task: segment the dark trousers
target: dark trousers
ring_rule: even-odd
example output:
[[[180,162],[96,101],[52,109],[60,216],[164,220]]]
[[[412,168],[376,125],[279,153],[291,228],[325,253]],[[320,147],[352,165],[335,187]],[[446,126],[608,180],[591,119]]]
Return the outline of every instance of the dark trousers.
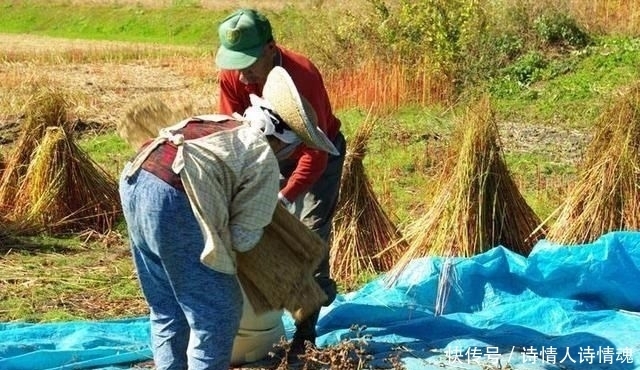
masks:
[[[330,277],[329,248],[331,239],[333,218],[338,200],[343,166],[346,152],[346,143],[343,135],[340,131],[333,142],[340,153],[339,157],[330,155],[327,166],[323,174],[308,192],[293,201],[295,205],[295,215],[308,227],[323,239],[327,246],[325,256],[315,272],[314,276],[316,281],[322,288],[329,298],[325,305],[329,305],[334,300],[337,293],[336,282]],[[316,326],[319,315],[319,309],[303,321],[295,323],[296,329],[293,340],[308,340],[315,343],[316,333]],[[292,161],[284,161],[280,163],[281,174],[287,179],[297,165]]]

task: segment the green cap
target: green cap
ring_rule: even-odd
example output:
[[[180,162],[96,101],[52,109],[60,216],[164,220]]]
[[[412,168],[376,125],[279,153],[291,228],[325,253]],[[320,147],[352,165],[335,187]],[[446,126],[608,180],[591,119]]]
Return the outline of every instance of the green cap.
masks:
[[[217,52],[216,59],[217,66],[223,69],[237,70],[246,68],[253,64],[262,54],[265,46],[273,37],[270,23],[266,17],[257,11],[252,9],[240,9],[235,12],[223,20],[218,29],[220,45]]]

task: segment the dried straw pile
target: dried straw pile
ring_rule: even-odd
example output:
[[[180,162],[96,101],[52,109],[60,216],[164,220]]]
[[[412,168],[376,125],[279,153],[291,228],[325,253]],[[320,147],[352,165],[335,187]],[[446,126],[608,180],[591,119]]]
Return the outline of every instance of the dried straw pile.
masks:
[[[640,230],[640,83],[636,83],[613,99],[597,120],[595,134],[586,151],[583,161],[579,166],[580,170],[579,178],[563,204],[557,209],[558,217],[550,227],[546,239],[558,243],[568,245],[592,242],[606,232],[620,230]]]
[[[484,97],[471,106],[457,124],[454,134],[462,137],[454,138],[453,143],[460,143],[458,155],[450,157],[456,162],[447,166],[448,170],[443,172],[439,190],[426,214],[409,225],[403,233],[409,244],[409,248],[394,267],[389,275],[392,282],[411,260],[425,256],[466,257],[476,255],[496,246],[501,245],[525,256],[529,253],[535,242],[544,236],[544,229],[538,229],[540,220],[527,203],[511,177],[502,155],[496,123],[489,99]]]
[[[47,127],[63,127],[68,130],[71,126],[67,117],[68,97],[65,93],[59,90],[48,88],[42,88],[35,93],[32,99],[25,107],[25,119],[22,123],[20,135],[12,151],[7,157],[7,163],[0,179],[0,211],[5,214],[10,212],[13,207],[18,190],[29,165],[32,154],[43,137]]]
[[[61,127],[48,127],[42,140],[36,148],[16,195],[15,206],[11,217],[36,228],[56,233],[79,231],[90,229],[103,233],[110,230],[121,212],[117,183],[76,145],[68,133]]]
[[[258,314],[274,310],[285,309],[289,311],[295,319],[301,320],[316,310],[327,300],[327,296],[314,279],[312,273],[319,264],[325,252],[325,246],[323,241],[283,207],[279,205],[276,209],[271,223],[265,228],[263,237],[257,245],[249,252],[237,254],[238,270],[238,277],[254,309]]]
[[[379,202],[365,170],[363,162],[367,149],[367,145],[377,122],[369,116],[357,129],[347,151],[340,186],[340,196],[333,225],[334,233],[330,253],[330,266],[333,276],[344,288],[349,289],[355,288],[358,283],[358,277],[363,274],[373,275],[390,270],[406,249],[407,245],[401,238],[400,232],[384,210]]]

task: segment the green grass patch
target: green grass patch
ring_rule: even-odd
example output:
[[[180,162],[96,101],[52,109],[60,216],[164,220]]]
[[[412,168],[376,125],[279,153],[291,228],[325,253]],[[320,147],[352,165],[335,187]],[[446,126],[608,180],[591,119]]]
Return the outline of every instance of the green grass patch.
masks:
[[[225,12],[193,8],[181,6],[155,9],[121,5],[101,6],[90,6],[67,3],[54,3],[34,1],[4,1],[1,6],[0,21],[2,32],[31,34],[80,39],[143,42],[178,45],[212,45],[217,39],[215,23],[224,16]]]
[[[512,77],[513,67],[492,85],[491,89],[495,105],[504,119],[547,124],[561,124],[566,127],[579,128],[590,128],[611,95],[621,87],[640,79],[640,71],[637,67],[640,63],[640,40],[635,38],[620,38],[606,37],[598,40],[596,44],[582,51],[551,60],[535,72],[530,72],[536,76],[529,84],[523,84]],[[527,65],[519,67],[525,69]]]
[[[118,178],[121,170],[123,169],[124,165],[136,152],[114,131],[110,131],[97,135],[92,135],[84,138],[79,142],[79,146],[97,163],[108,173]]]

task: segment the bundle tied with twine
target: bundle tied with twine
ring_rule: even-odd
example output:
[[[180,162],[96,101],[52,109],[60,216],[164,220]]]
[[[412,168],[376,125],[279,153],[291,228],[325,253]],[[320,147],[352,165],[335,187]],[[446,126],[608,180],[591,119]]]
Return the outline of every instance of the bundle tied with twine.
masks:
[[[544,229],[539,228],[540,220],[523,198],[509,172],[502,155],[497,126],[489,99],[485,96],[474,103],[458,121],[454,131],[454,143],[461,143],[457,155],[449,157],[456,162],[446,166],[439,183],[440,187],[427,213],[409,225],[402,232],[410,246],[386,277],[388,283],[394,283],[411,260],[427,256],[445,256],[441,272],[435,310],[435,314],[441,314],[444,309],[449,290],[456,281],[452,267],[455,257],[469,257],[481,253],[499,245],[526,256],[538,240],[544,237]]]
[[[349,289],[355,288],[358,282],[358,277],[363,274],[373,275],[390,270],[405,250],[407,245],[401,239],[400,233],[394,222],[390,219],[380,203],[366,173],[363,162],[367,149],[367,145],[377,122],[370,115],[359,125],[347,150],[340,186],[340,196],[333,224],[334,233],[330,251],[330,267],[333,276],[344,288]]]
[[[242,253],[237,253],[238,277],[252,306],[258,314],[274,310],[285,309],[290,312],[296,320],[302,320],[321,306],[328,298],[313,277],[313,273],[323,258],[326,248],[324,241],[282,206],[277,205],[272,221],[264,230],[264,235],[256,246],[248,252]]]
[[[288,310],[296,320],[301,320],[319,308],[327,300],[327,296],[312,276],[324,255],[327,247],[324,242],[298,219],[291,214],[279,204],[274,213],[272,222],[265,227],[263,236],[256,246],[248,252],[236,254],[238,278],[246,295],[257,315],[270,311],[284,309]],[[176,123],[189,116],[181,116],[185,108],[173,110],[159,98],[150,98],[138,101],[127,110],[125,118],[119,125],[119,132],[132,148],[137,149],[145,142],[156,137],[159,129]]]
[[[36,148],[16,196],[16,201],[12,217],[36,229],[42,229],[57,233],[91,229],[102,233],[110,230],[121,213],[118,189],[115,180],[109,175],[83,151],[75,144],[71,136],[61,127],[48,127],[42,140]]]
[[[613,97],[609,104],[597,119],[595,134],[588,146],[582,162],[578,165],[579,176],[562,205],[556,209],[557,218],[550,228],[546,239],[564,245],[573,245],[592,242],[603,234],[611,231],[632,230],[640,230],[640,83],[636,83]]]
[[[22,180],[26,173],[32,154],[43,137],[47,127],[63,127],[70,131],[73,125],[68,119],[68,94],[60,90],[51,88],[42,88],[35,93],[30,101],[25,106],[25,119],[21,124],[20,133],[15,145],[9,155],[0,179],[0,211],[5,214],[10,212],[14,205],[16,196]]]

